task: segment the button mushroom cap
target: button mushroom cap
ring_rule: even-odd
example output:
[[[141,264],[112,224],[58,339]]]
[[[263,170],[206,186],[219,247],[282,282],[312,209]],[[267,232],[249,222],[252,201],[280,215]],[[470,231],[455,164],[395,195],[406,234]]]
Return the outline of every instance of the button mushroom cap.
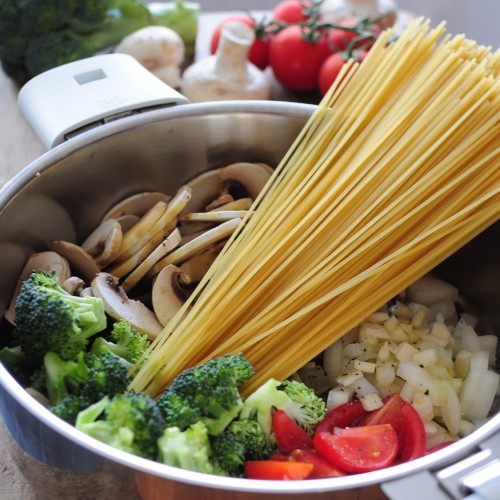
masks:
[[[161,324],[166,325],[182,307],[185,301],[185,297],[186,293],[182,290],[182,285],[189,285],[191,282],[190,277],[178,267],[174,265],[168,265],[160,271],[154,283],[152,290],[152,302],[154,311]]]
[[[163,81],[173,87],[179,87],[180,83],[180,67],[184,59],[185,51],[184,43],[179,34],[170,28],[161,26],[147,26],[132,33],[124,38],[116,47],[114,51],[118,53],[123,53],[131,55],[145,67]]]
[[[130,299],[119,285],[117,278],[108,273],[99,273],[94,279],[91,284],[92,291],[94,296],[102,298],[104,303],[104,307],[107,314],[116,320],[124,319],[128,321],[132,327],[141,333],[146,334],[150,340],[154,340],[163,330],[163,326],[159,321],[154,312],[149,309],[141,302],[136,300]]]

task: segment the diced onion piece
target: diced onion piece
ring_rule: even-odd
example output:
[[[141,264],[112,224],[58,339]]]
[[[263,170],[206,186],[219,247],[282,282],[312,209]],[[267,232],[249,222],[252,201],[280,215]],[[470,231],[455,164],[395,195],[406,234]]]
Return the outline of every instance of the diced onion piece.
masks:
[[[424,394],[417,393],[413,399],[412,404],[415,409],[419,414],[422,420],[425,422],[433,420],[434,416],[434,412],[432,402],[429,396]]]
[[[425,367],[432,365],[436,363],[438,359],[437,353],[435,349],[425,349],[416,353],[412,357],[413,362],[420,366]]]
[[[403,386],[401,390],[399,396],[407,402],[411,403],[412,402],[417,391],[416,392],[415,386],[408,382],[406,382]]]
[[[355,370],[359,370],[365,373],[375,373],[376,369],[376,365],[377,364],[364,361],[361,361],[355,358],[354,363],[354,368]]]
[[[359,398],[373,393],[378,394],[378,390],[374,385],[370,383],[366,377],[362,376],[362,377],[358,378],[352,382],[349,386],[353,391],[355,395]]]
[[[479,419],[483,419],[487,417],[490,410],[499,385],[500,375],[488,369],[478,368],[474,369],[471,365],[471,369],[464,381],[460,397],[462,412],[465,419],[473,421]]]
[[[455,358],[454,366],[456,374],[461,378],[465,378],[469,372],[472,355],[470,351],[461,350],[457,354]]]
[[[491,367],[496,365],[496,354],[498,339],[496,335],[479,335],[479,339],[481,346],[481,348],[489,352],[489,366]]]
[[[418,353],[418,350],[413,346],[407,342],[402,342],[399,346],[395,354],[397,359],[402,362],[409,360],[417,353]]]
[[[389,363],[378,363],[376,369],[375,375],[376,383],[380,386],[388,387],[394,382],[396,375],[396,371],[393,365]]]
[[[377,355],[378,348],[372,344],[365,343],[359,342],[355,342],[345,346],[342,351],[343,357],[350,359],[356,359],[360,360],[375,359]]]
[[[432,326],[431,330],[430,335],[439,339],[438,343],[444,347],[446,347],[450,342],[452,338],[451,333],[447,325],[439,321],[435,321]]]
[[[331,386],[335,385],[335,377],[343,371],[342,367],[343,353],[343,344],[340,340],[333,343],[324,351],[323,358],[323,367],[327,375],[330,385]]]
[[[470,363],[470,370],[481,369],[485,370],[488,369],[489,363],[489,355],[488,351],[479,350],[472,353]]]
[[[364,410],[369,411],[373,411],[383,406],[383,402],[379,395],[375,393],[371,393],[366,395],[359,398],[364,409]]]
[[[450,434],[454,435],[458,435],[460,427],[461,415],[461,405],[458,397],[451,384],[446,380],[442,380],[441,384],[446,391],[446,400],[441,406],[441,414],[444,422]]]
[[[329,391],[328,394],[326,403],[327,409],[331,409],[351,401],[352,397],[352,390],[348,387],[341,386],[337,386]]]
[[[458,435],[462,437],[467,435],[471,433],[475,430],[476,426],[471,422],[467,420],[463,419],[460,420],[460,425],[458,433]]]
[[[350,386],[351,384],[359,379],[363,378],[363,374],[361,371],[357,370],[353,370],[346,373],[340,375],[336,377],[336,380],[338,384],[346,386]]]

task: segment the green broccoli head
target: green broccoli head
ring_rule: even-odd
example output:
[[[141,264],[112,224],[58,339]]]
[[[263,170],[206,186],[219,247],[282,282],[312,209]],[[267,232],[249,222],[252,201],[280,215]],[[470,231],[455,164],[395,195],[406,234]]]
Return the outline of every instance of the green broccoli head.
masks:
[[[256,420],[235,420],[220,434],[212,438],[212,444],[213,460],[229,475],[233,477],[244,477],[244,463],[248,460],[266,460],[276,448],[276,443],[273,437],[267,434]]]
[[[74,424],[78,413],[106,396],[111,396],[125,392],[130,381],[127,369],[121,359],[112,354],[106,354],[98,355],[82,353],[78,356],[78,362],[62,360],[56,353],[47,353],[44,361],[47,385],[47,390],[51,404],[50,410],[65,420]]]
[[[177,427],[167,427],[158,441],[158,461],[171,466],[193,471],[212,474],[226,475],[212,460],[212,455],[209,438],[206,426],[201,422],[196,422],[183,431]]]
[[[197,367],[185,370],[179,374],[160,397],[158,402],[159,406],[165,417],[167,426],[178,427],[183,430],[198,421],[202,421],[206,426],[209,434],[216,435],[223,431],[238,414],[243,404],[239,389],[254,373],[251,364],[240,354],[235,355],[226,355],[209,361]]]
[[[65,360],[76,359],[80,352],[86,349],[90,337],[106,328],[107,321],[102,299],[95,297],[84,297],[74,296],[66,292],[59,284],[54,274],[50,274],[40,270],[33,272],[29,278],[22,284],[15,306],[15,318],[16,322],[15,337],[28,361],[37,366],[41,365],[44,355],[48,352],[58,353]]]
[[[276,409],[283,410],[310,435],[314,434],[315,427],[324,417],[326,413],[326,404],[313,390],[302,383],[295,381],[288,381],[280,382],[274,379],[270,379],[250,395],[245,401],[240,414],[240,419],[256,419],[268,435],[272,435],[272,412]]]
[[[180,36],[185,40],[187,53],[192,53],[197,31],[198,4],[180,1],[150,4],[140,0],[1,0],[0,5],[0,32],[2,36],[0,47],[0,60],[6,73],[21,86],[40,72],[79,59],[92,56],[117,44],[127,35],[139,29],[153,24],[169,27],[179,32]]]
[[[127,320],[123,319],[114,323],[109,340],[103,337],[96,338],[92,345],[91,352],[97,354],[108,353],[113,354],[121,358],[129,368],[140,360],[143,362],[146,358],[146,354],[147,350],[150,345],[147,335],[142,334],[134,329]]]
[[[111,398],[107,396],[79,413],[75,424],[76,428],[92,437],[121,450],[146,458],[155,459],[158,453],[158,439],[163,433],[165,426],[165,421],[154,399],[143,393],[132,393],[118,394]]]

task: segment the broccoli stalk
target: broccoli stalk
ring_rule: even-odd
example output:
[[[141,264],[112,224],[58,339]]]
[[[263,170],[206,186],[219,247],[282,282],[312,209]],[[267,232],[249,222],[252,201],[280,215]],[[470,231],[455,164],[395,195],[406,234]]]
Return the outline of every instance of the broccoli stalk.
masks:
[[[15,306],[16,328],[14,334],[28,362],[36,366],[40,366],[46,353],[51,352],[58,354],[65,360],[76,360],[81,351],[86,349],[90,337],[106,328],[107,322],[102,298],[73,296],[64,290],[59,284],[55,275],[40,270],[33,272],[29,278],[22,284]]]
[[[249,396],[245,401],[240,413],[240,419],[256,419],[268,435],[272,435],[272,413],[274,409],[281,409],[310,435],[313,435],[317,425],[324,417],[326,413],[326,404],[320,397],[315,394],[313,389],[300,382],[288,380],[281,382],[274,379],[270,379]]]
[[[122,40],[127,35],[137,30],[150,25],[166,26],[178,32],[185,44],[187,54],[193,54],[196,39],[199,5],[195,3],[178,0],[166,3],[155,4],[151,9],[143,0],[22,0],[1,0],[0,5],[0,33],[2,33],[2,43],[0,47],[0,58],[4,71],[21,86],[38,73],[59,65],[91,56],[98,52],[108,49]]]
[[[167,427],[158,441],[158,461],[171,466],[193,471],[212,474],[226,475],[212,460],[212,455],[209,438],[206,426],[201,421],[193,424],[182,432],[178,427]]]
[[[205,424],[210,435],[220,434],[238,414],[244,403],[238,389],[254,374],[252,366],[241,354],[236,355],[226,355],[209,361],[197,367],[182,371],[160,397],[158,401],[159,407],[165,418],[167,427],[178,427],[182,432],[199,420]]]
[[[146,353],[150,344],[147,335],[141,333],[134,329],[128,321],[123,319],[114,323],[109,340],[101,336],[95,339],[91,348],[91,352],[95,354],[103,354],[107,353],[112,354],[122,359],[126,366],[130,368],[139,361],[143,362],[146,358]]]
[[[114,447],[136,455],[152,459],[156,459],[158,455],[158,440],[163,433],[165,422],[161,413],[155,401],[144,393],[133,393],[119,394],[112,397],[107,396],[79,413],[75,423],[76,428],[90,436]]]

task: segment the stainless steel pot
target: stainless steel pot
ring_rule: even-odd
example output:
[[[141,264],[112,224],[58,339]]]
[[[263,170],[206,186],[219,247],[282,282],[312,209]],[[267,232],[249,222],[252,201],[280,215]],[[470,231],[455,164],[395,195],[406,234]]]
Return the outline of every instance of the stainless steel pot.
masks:
[[[94,228],[101,215],[117,201],[132,193],[159,189],[173,194],[179,185],[205,170],[236,161],[258,161],[276,165],[314,109],[309,105],[275,102],[222,102],[184,105],[155,110],[114,121],[79,135],[49,151],[20,172],[0,193],[0,309],[5,309],[23,263],[30,252],[44,248],[45,242],[52,239],[80,241]],[[177,469],[121,452],[88,437],[57,418],[27,394],[0,364],[0,410],[9,432],[8,446],[17,464],[42,498],[101,498],[192,499],[311,498],[317,499],[394,498],[463,498],[473,491],[483,499],[500,498],[500,413],[496,412],[491,419],[471,435],[435,454],[382,471],[341,478],[296,482],[275,482],[216,477]],[[439,273],[466,293],[499,335],[500,327],[499,259],[500,227],[498,222],[440,266]],[[8,330],[4,324],[2,335]]]

